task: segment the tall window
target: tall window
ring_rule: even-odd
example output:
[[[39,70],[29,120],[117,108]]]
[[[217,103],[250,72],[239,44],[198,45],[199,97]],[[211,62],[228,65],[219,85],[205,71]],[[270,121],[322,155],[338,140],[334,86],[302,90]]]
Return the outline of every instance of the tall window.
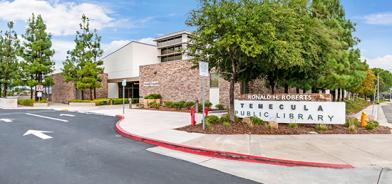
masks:
[[[211,73],[210,78],[210,88],[218,88],[219,86],[219,74],[215,73]]]

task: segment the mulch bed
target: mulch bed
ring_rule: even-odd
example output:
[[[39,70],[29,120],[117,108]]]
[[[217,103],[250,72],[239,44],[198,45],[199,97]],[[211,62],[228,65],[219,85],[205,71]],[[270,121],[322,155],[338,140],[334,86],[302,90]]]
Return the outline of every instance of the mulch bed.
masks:
[[[201,124],[193,126],[191,125],[179,128],[177,130],[185,131],[194,133],[215,134],[252,134],[275,135],[288,135],[311,134],[315,134],[316,131],[318,135],[319,134],[391,134],[391,129],[387,127],[381,126],[375,129],[370,131],[364,128],[358,127],[357,132],[350,132],[348,128],[343,125],[329,125],[328,130],[320,132],[315,129],[315,125],[309,124],[301,124],[303,125],[298,124],[298,128],[289,128],[287,124],[279,124],[279,129],[269,129],[263,125],[255,125],[252,127],[245,123],[241,122],[242,123],[233,123],[228,127],[226,127],[222,124],[215,124],[212,129],[207,130],[203,130]]]

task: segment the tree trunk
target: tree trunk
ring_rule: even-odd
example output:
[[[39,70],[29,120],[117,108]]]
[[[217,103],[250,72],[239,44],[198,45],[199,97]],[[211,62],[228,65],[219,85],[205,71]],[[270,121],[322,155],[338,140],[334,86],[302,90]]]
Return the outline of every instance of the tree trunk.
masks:
[[[3,97],[7,97],[7,92],[8,84],[4,83],[3,86]]]
[[[298,88],[296,88],[296,93],[299,94],[300,93],[300,89]]]
[[[338,90],[337,99],[337,101],[340,101],[341,97],[341,89],[340,88],[336,89]]]
[[[302,89],[303,94],[306,94],[306,89]]]
[[[332,96],[332,101],[337,101],[335,100],[336,98],[335,99],[336,95],[336,91],[334,90],[330,90],[330,92]]]
[[[345,94],[345,89],[342,89],[342,101],[345,101],[345,97],[346,99]]]
[[[93,100],[93,93],[91,87],[89,90],[90,96],[90,100]]]
[[[81,90],[81,99],[84,100],[84,90]]]
[[[2,95],[2,84],[0,82],[0,98]]]
[[[230,122],[233,123],[235,122],[235,118],[234,103],[235,84],[235,83],[237,79],[237,74],[236,65],[234,60],[231,61],[232,69],[232,76],[230,81],[229,94],[229,110]]]
[[[97,97],[96,92],[96,88],[94,88],[94,99],[98,98]]]
[[[287,95],[289,92],[289,86],[286,84],[284,87],[284,91]]]
[[[30,87],[30,98],[32,101],[33,97],[33,87]]]

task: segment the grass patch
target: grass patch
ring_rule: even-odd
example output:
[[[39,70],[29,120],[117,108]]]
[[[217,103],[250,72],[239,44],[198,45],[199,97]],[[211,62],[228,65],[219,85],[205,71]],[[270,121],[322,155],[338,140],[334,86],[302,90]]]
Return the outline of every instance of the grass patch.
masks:
[[[358,98],[354,100],[348,100],[344,101],[346,102],[346,114],[350,114],[359,112],[360,111],[370,105],[371,104],[367,101],[361,98]]]

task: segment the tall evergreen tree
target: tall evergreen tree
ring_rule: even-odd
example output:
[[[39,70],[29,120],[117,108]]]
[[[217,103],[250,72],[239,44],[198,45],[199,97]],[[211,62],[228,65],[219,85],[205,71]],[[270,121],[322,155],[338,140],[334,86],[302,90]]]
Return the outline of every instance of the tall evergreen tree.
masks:
[[[2,96],[5,97],[7,96],[8,89],[13,85],[17,84],[19,77],[20,72],[19,69],[18,53],[20,48],[19,41],[16,33],[13,28],[14,24],[12,21],[7,24],[8,29],[4,35],[0,34],[0,87],[2,84]]]
[[[70,81],[74,82],[76,89],[80,90],[82,99],[84,99],[84,94],[85,90],[89,90],[90,100],[96,98],[95,89],[101,87],[101,80],[100,76],[103,72],[103,61],[99,59],[102,56],[103,52],[100,45],[101,37],[98,35],[96,30],[91,31],[89,27],[89,18],[83,14],[82,21],[80,25],[80,30],[76,31],[75,44],[75,48],[68,52],[68,56],[64,62],[63,74],[66,81]]]
[[[28,25],[25,33],[23,37],[25,41],[23,42],[22,55],[25,61],[24,65],[25,83],[30,87],[31,93],[31,99],[38,98],[33,93],[34,86],[38,85],[43,85],[48,84],[46,80],[52,81],[50,74],[53,72],[55,63],[51,58],[55,53],[52,47],[51,34],[47,33],[46,26],[41,15],[35,16],[37,15],[32,14],[32,17],[28,21]]]

